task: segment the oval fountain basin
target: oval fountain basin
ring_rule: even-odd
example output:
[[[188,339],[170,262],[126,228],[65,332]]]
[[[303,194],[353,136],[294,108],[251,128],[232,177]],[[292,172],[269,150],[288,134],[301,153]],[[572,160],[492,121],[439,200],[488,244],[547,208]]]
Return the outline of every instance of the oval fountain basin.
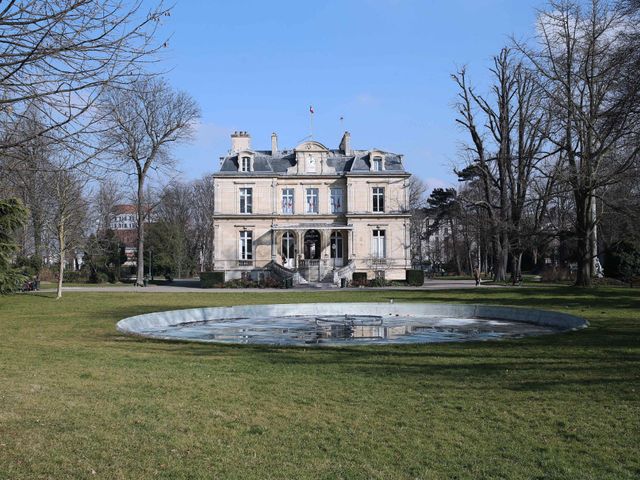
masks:
[[[124,333],[165,340],[247,344],[317,346],[364,345],[456,342],[503,339],[556,333],[587,327],[587,321],[579,317],[557,312],[494,306],[415,303],[311,303],[307,304],[252,305],[167,311],[151,313],[123,319],[117,325],[118,330]]]

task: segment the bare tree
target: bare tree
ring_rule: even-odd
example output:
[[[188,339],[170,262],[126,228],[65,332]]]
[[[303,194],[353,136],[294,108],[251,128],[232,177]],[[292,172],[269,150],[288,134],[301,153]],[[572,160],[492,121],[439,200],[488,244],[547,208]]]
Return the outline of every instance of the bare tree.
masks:
[[[7,133],[6,138],[28,138],[18,145],[4,151],[0,159],[0,168],[7,183],[11,184],[13,190],[22,200],[29,210],[29,220],[27,230],[30,234],[31,238],[30,246],[23,254],[33,255],[38,274],[42,265],[45,230],[50,219],[51,179],[51,171],[55,168],[51,160],[55,147],[49,139],[35,134],[43,128],[43,123],[36,111],[28,111]]]
[[[52,208],[54,216],[54,222],[52,226],[55,230],[57,238],[58,270],[58,277],[56,298],[61,298],[65,266],[68,254],[82,242],[88,205],[83,196],[83,189],[86,183],[79,175],[68,169],[62,168],[52,174]]]
[[[38,137],[48,136],[59,141],[72,136],[77,141],[80,133],[91,134],[95,123],[94,108],[107,86],[129,84],[140,76],[144,65],[151,61],[153,54],[161,47],[161,43],[153,44],[155,32],[161,18],[170,14],[161,3],[146,11],[141,0],[126,2],[118,0],[11,0],[0,4],[0,81],[2,85],[2,94],[0,98],[0,129],[6,130],[30,109],[36,109],[42,120],[40,128],[25,135],[6,138],[0,145],[0,149],[11,148]],[[91,145],[87,139],[84,146]]]
[[[495,80],[491,96],[485,97],[477,94],[467,85],[466,74],[463,70],[453,77],[460,89],[457,122],[469,132],[472,142],[466,151],[471,155],[467,167],[458,173],[461,180],[479,182],[482,187],[482,197],[467,200],[474,206],[485,210],[491,223],[493,233],[494,263],[494,276],[497,281],[506,280],[507,261],[511,254],[511,271],[514,282],[520,276],[521,260],[525,247],[523,225],[523,218],[530,200],[530,187],[534,176],[542,174],[541,166],[550,153],[545,150],[550,121],[543,98],[532,74],[524,68],[509,49],[505,48],[495,57],[492,72]],[[478,110],[482,123],[478,125],[475,115]]]
[[[417,266],[419,263],[421,269],[424,261],[424,254],[422,246],[426,225],[426,217],[424,209],[426,202],[426,197],[427,185],[419,178],[414,175],[409,178],[408,183],[408,211],[411,215],[410,222],[410,247],[412,262]]]
[[[563,153],[564,164],[560,180],[572,190],[575,207],[575,237],[577,241],[577,270],[576,285],[590,286],[593,266],[595,230],[598,220],[594,214],[596,198],[601,194],[603,188],[620,182],[631,168],[640,148],[638,137],[640,94],[640,82],[637,43],[628,41],[638,37],[638,23],[630,21],[626,10],[613,7],[611,2],[604,0],[591,0],[585,7],[583,2],[571,0],[549,1],[546,10],[539,12],[537,43],[534,47],[517,42],[518,49],[526,56],[538,78],[538,84],[553,108],[554,125],[549,138]]]
[[[110,228],[111,222],[115,214],[115,207],[121,202],[122,192],[117,180],[110,178],[101,179],[98,186],[98,191],[94,199],[93,203],[96,219],[97,231],[105,231]]]
[[[485,209],[492,227],[494,258],[493,274],[496,281],[505,281],[509,248],[508,225],[509,220],[508,191],[506,168],[512,157],[512,134],[514,126],[512,103],[516,90],[511,68],[508,50],[503,50],[499,56],[494,58],[494,69],[492,69],[496,82],[492,89],[495,96],[496,108],[483,98],[475,94],[472,88],[468,86],[465,68],[452,77],[460,89],[457,107],[459,116],[455,120],[467,130],[471,138],[471,144],[466,148],[471,161],[462,171],[457,172],[461,180],[469,181],[477,178],[482,186],[483,197],[475,201],[473,206]],[[475,115],[478,108],[486,115],[487,134],[483,133],[476,121]],[[490,141],[495,143],[495,152],[490,150]]]
[[[143,285],[144,271],[144,252],[145,182],[150,172],[165,167],[170,167],[173,163],[170,153],[170,148],[173,144],[186,141],[191,138],[194,122],[200,117],[200,110],[195,101],[186,93],[174,91],[164,79],[156,77],[140,79],[127,88],[112,90],[106,103],[104,140],[115,157],[121,164],[122,169],[134,177],[137,185],[137,227],[138,233],[137,274],[136,285]]]
[[[192,214],[194,226],[195,239],[198,251],[200,271],[213,271],[214,261],[214,182],[212,176],[207,176],[199,180],[196,180],[193,184],[193,197]]]

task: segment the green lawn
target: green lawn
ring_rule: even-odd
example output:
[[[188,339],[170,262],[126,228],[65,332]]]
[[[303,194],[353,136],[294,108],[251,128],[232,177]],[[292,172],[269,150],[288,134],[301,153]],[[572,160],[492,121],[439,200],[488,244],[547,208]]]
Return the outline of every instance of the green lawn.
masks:
[[[0,479],[72,478],[201,478],[262,479],[266,478],[431,479],[638,479],[640,474],[640,291],[618,288],[577,290],[566,288],[525,288],[446,291],[387,291],[247,293],[67,293],[60,302],[45,294],[0,297]],[[236,347],[148,341],[122,336],[114,328],[122,317],[158,310],[234,304],[327,301],[387,301],[390,297],[398,301],[468,302],[543,307],[585,316],[592,326],[579,332],[513,341],[440,345],[330,349]]]

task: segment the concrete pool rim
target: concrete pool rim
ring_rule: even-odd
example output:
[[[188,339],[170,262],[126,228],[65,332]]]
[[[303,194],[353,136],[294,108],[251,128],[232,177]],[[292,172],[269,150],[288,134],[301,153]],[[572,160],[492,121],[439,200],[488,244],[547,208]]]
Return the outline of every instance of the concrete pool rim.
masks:
[[[283,317],[305,315],[380,315],[384,316],[405,315],[438,315],[459,318],[471,318],[513,321],[554,328],[560,333],[586,328],[589,324],[587,320],[567,313],[526,308],[488,305],[464,304],[422,303],[401,302],[397,303],[384,302],[350,302],[346,303],[311,303],[265,304],[196,308],[155,312],[129,317],[119,321],[115,327],[122,333],[153,339],[205,343],[224,343],[211,340],[188,338],[177,338],[147,331],[154,328],[168,327],[173,325],[226,319],[230,320],[255,316]]]

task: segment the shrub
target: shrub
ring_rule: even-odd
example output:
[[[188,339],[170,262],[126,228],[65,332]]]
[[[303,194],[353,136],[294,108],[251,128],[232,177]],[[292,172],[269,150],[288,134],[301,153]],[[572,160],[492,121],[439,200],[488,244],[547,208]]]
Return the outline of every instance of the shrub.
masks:
[[[634,282],[640,275],[640,245],[628,242],[623,242],[611,251],[607,252],[607,256],[605,260],[605,272],[607,276],[615,277],[632,286]]]
[[[271,276],[267,276],[261,281],[260,282],[260,287],[263,288],[284,288],[284,281],[278,279]]]
[[[259,287],[259,283],[248,278],[241,278],[239,279],[235,279],[227,281],[223,285],[224,288],[255,288]]]
[[[224,286],[225,273],[221,271],[216,271],[212,272],[200,272],[200,288],[218,288]]]
[[[367,276],[366,272],[353,272],[352,279],[352,285],[357,287],[358,286],[366,286],[367,284]]]
[[[628,285],[628,283],[626,283],[621,280],[609,277],[605,277],[601,278],[592,278],[592,285],[597,286],[607,286],[624,287]]]
[[[573,280],[574,276],[569,268],[561,266],[557,267],[547,267],[542,271],[541,276],[541,282],[549,282],[566,281]]]
[[[406,280],[408,285],[413,286],[422,286],[424,283],[424,271],[422,270],[408,269],[410,270],[406,270]]]
[[[391,281],[387,280],[383,277],[378,277],[368,282],[368,286],[373,287],[382,287],[391,286],[393,283]]]
[[[72,283],[79,283],[88,282],[89,279],[86,271],[74,271],[68,270],[70,271],[64,271],[63,276],[63,282]]]

